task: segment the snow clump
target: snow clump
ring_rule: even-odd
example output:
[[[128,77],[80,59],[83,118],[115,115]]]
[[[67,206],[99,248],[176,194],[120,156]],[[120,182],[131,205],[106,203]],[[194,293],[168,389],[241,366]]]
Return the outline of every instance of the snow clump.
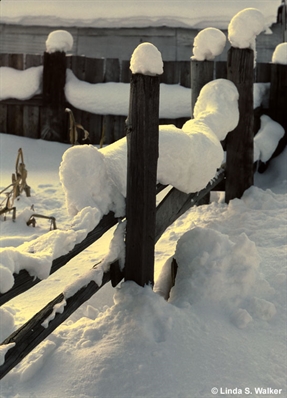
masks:
[[[163,73],[163,63],[161,54],[157,48],[151,43],[146,42],[140,44],[134,51],[131,58],[130,64],[130,68],[133,74],[138,73],[151,76],[160,75]]]
[[[212,27],[201,30],[197,35],[194,40],[193,47],[193,55],[190,59],[200,61],[209,60],[213,60],[217,56],[221,54],[225,46],[226,42],[226,37],[222,31],[216,28],[210,28]]]
[[[83,146],[75,146],[68,149],[64,154],[59,170],[60,180],[64,188],[68,212],[71,216],[75,216],[80,211],[86,207],[97,208],[102,215],[106,214],[111,210],[117,212],[123,206],[123,198],[121,198],[119,193],[115,191],[114,185],[109,177],[105,157],[98,149],[91,145],[85,145]],[[120,216],[124,214],[116,214]]]
[[[287,42],[277,45],[272,56],[272,63],[278,64],[287,65]]]
[[[49,53],[53,53],[58,51],[62,52],[66,52],[71,51],[71,50],[73,46],[73,38],[71,34],[67,31],[63,30],[57,30],[50,33],[46,41],[46,51]]]
[[[220,141],[226,137],[227,133],[235,128],[239,121],[238,100],[238,91],[233,83],[224,79],[219,79],[207,84],[201,91],[195,107],[195,119],[186,122],[182,129],[169,125],[159,126],[159,153],[157,175],[157,182],[167,185],[171,185],[185,193],[197,192],[204,188],[216,174],[224,159],[224,154]],[[88,206],[98,208],[101,214],[105,214],[110,210],[115,211],[117,216],[125,216],[125,207],[127,168],[127,144],[125,137],[99,150],[91,146],[80,146],[69,148],[65,153],[60,168],[60,178],[65,192],[67,208],[70,215],[74,216],[84,208]]]
[[[280,124],[276,122],[266,115],[262,115],[260,118],[261,122],[261,126],[259,130],[254,139],[254,161],[260,160],[263,162],[267,162],[271,157],[277,147],[279,140],[284,136],[285,132],[284,128]]]
[[[265,19],[262,13],[258,9],[254,8],[246,8],[235,15],[232,19],[228,27],[228,38],[232,46],[236,48],[252,48],[255,52],[255,42],[256,36],[265,30]]]
[[[228,236],[209,228],[196,227],[185,233],[178,241],[175,254],[175,258],[178,264],[178,270],[175,285],[171,292],[171,302],[176,303],[182,302],[187,300],[191,304],[204,300],[215,303],[223,302],[231,307],[241,304],[241,300],[250,294],[258,277],[258,269],[260,262],[260,258],[256,246],[245,234],[241,234],[236,243],[232,242]]]
[[[41,93],[42,76],[43,70],[43,66],[36,67],[32,67],[25,70],[18,70],[13,68],[7,67],[0,67],[0,80],[1,84],[0,97],[0,101],[10,98],[16,98],[20,100],[30,99],[35,95]]]
[[[194,108],[194,117],[196,121],[208,125],[210,128],[220,141],[224,140],[227,134],[237,126],[239,119],[238,101],[239,95],[236,86],[231,82],[225,79],[216,79],[206,84],[201,90]],[[195,123],[191,120],[182,128],[186,131],[188,123]]]

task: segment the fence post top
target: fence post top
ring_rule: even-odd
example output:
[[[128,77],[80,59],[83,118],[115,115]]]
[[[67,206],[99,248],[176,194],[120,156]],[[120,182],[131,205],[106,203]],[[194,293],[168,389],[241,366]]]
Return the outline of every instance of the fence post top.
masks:
[[[55,30],[48,35],[46,42],[46,52],[51,53],[58,52],[56,51],[64,52],[71,51],[71,50],[73,46],[73,37],[68,31],[62,30]]]
[[[163,72],[163,63],[161,54],[157,47],[152,44],[153,43],[145,42],[137,46],[132,55],[130,63],[130,68],[133,74],[137,74],[137,73],[145,75],[152,76],[161,75]]]

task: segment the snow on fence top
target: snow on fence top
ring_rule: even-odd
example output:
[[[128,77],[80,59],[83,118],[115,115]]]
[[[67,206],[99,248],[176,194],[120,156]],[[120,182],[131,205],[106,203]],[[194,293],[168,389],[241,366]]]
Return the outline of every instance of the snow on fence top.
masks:
[[[272,56],[272,63],[287,65],[287,44],[286,42],[280,44],[276,47]]]
[[[134,51],[131,58],[130,64],[130,68],[133,74],[139,73],[150,76],[161,75],[163,72],[163,63],[161,54],[157,48],[151,43],[146,42],[140,44]]]
[[[66,52],[71,51],[71,50],[73,46],[73,36],[68,32],[64,30],[57,30],[50,33],[46,41],[46,50],[48,53],[52,53],[57,51],[61,51]]]
[[[232,18],[228,27],[228,38],[232,46],[236,48],[250,48],[255,50],[255,42],[256,36],[266,29],[266,24],[265,19],[263,15],[258,9],[252,8],[246,8],[238,13]]]
[[[224,140],[227,134],[237,126],[239,119],[238,101],[239,95],[236,86],[230,81],[223,79],[217,79],[206,84],[201,91],[194,108],[194,116],[197,121],[207,124],[220,141]]]
[[[221,54],[225,46],[226,42],[226,37],[222,31],[216,28],[211,28],[211,27],[203,30],[198,33],[194,40],[193,47],[193,55],[191,59],[199,61],[209,60],[213,60],[217,56]]]

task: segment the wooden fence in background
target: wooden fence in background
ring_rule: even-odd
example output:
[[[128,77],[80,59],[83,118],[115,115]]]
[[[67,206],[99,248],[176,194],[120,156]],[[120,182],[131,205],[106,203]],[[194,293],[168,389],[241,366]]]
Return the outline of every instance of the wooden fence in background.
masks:
[[[45,127],[47,116],[42,94],[27,100],[6,99],[0,102],[0,132],[38,139],[40,138],[62,142],[68,142],[68,115],[63,113],[64,126],[59,134],[47,134]],[[76,77],[81,80],[93,84],[111,82],[129,83],[131,76],[129,68],[130,61],[121,61],[117,59],[91,58],[83,56],[66,56],[66,67],[72,70]],[[125,136],[125,122],[127,115],[122,116],[110,115],[100,115],[77,109],[67,102],[64,107],[69,107],[73,111],[77,123],[81,124],[90,134],[90,140],[92,144],[99,144],[103,135],[105,144],[111,143]],[[187,88],[191,88],[191,69],[189,61],[164,61],[164,73],[160,77],[160,83],[177,84]],[[43,65],[43,55],[29,54],[0,54],[0,67],[4,66],[22,70],[37,66]],[[271,76],[271,64],[258,63],[254,72],[256,82],[270,82]],[[227,78],[227,62],[214,62],[214,73],[213,78]],[[160,119],[160,124],[173,124],[180,128],[189,117],[174,119]]]
[[[64,142],[68,142],[68,116],[65,114],[65,127],[61,137],[58,136],[52,137],[45,134],[44,126],[45,122],[43,98],[42,95],[37,95],[28,100],[24,100],[8,99],[0,102],[0,132],[32,138],[41,138]],[[99,83],[116,82],[129,83],[131,75],[129,68],[130,61],[121,61],[118,59],[91,58],[83,56],[66,56],[66,67],[72,70],[76,77],[83,81],[94,84]],[[110,115],[100,115],[77,109],[67,102],[65,105],[73,111],[77,123],[79,123],[89,132],[91,143],[95,144],[99,144],[103,133],[105,137],[105,144],[112,143],[125,135],[125,122],[127,115],[122,116]],[[190,61],[168,61],[164,63],[164,73],[160,78],[160,82],[168,84],[179,84],[185,87],[190,87]],[[43,55],[27,54],[0,54],[0,66],[11,67],[20,70],[24,70],[31,67],[43,65]],[[160,124],[174,124],[180,127],[188,118],[181,118],[177,119],[160,119]]]

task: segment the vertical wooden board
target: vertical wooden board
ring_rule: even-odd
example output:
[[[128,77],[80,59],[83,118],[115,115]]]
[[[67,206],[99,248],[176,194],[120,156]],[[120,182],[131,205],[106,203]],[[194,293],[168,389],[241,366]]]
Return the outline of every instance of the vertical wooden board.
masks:
[[[26,105],[24,106],[23,107],[23,136],[25,137],[37,139],[40,138],[40,110],[38,106],[32,106]]]
[[[67,117],[65,114],[64,108],[60,107],[51,109],[48,105],[47,107],[41,107],[40,110],[40,138],[45,140],[61,142],[66,142],[67,132]]]
[[[217,61],[215,65],[215,75],[216,79],[222,78],[225,79],[227,78],[227,63],[224,61]]]
[[[275,153],[277,155],[282,152],[282,151],[287,144],[287,105],[287,65],[279,64],[271,64],[271,77],[270,90],[269,113],[271,117],[277,122],[282,125],[285,130],[285,135],[280,141]]]
[[[24,137],[34,138],[36,139],[40,138],[40,106],[24,105],[23,110],[23,133]],[[39,66],[43,64],[43,58],[42,54],[26,54],[25,61],[25,69]]]
[[[126,117],[124,116],[114,116],[113,131],[113,141],[116,141],[124,137],[125,135],[125,123]]]
[[[102,130],[103,144],[106,145],[110,144],[114,142],[114,116],[112,115],[104,115],[103,117]]]
[[[102,83],[104,80],[104,70],[105,60],[102,58],[85,58],[85,81],[91,83]]]
[[[253,183],[253,141],[254,137],[253,130],[254,125],[253,102],[253,75],[254,57],[253,50],[247,49],[231,48],[228,52],[227,72],[228,79],[234,83],[239,93],[239,99],[238,103],[240,116],[238,125],[233,131],[228,133],[226,140],[226,150],[227,154],[226,161],[226,192],[225,199],[226,203],[235,198],[241,198],[245,190],[249,188]]]
[[[189,88],[191,87],[191,83],[190,66],[190,61],[179,61],[180,77],[180,85],[184,87]]]
[[[25,69],[27,69],[31,67],[34,67],[39,66],[43,64],[43,58],[42,54],[26,54],[25,61]]]
[[[103,116],[95,114],[91,114],[90,119],[89,136],[91,143],[95,145],[99,145],[101,140],[102,130]]]
[[[161,74],[160,77],[160,83],[171,84],[178,84],[180,79],[179,76],[179,66],[178,62],[174,61],[164,61],[163,72],[162,76]]]
[[[67,69],[71,69],[72,71],[72,60],[74,56],[72,55],[66,55],[66,67]]]
[[[105,73],[104,82],[119,82],[120,80],[120,64],[119,59],[115,58],[108,58],[106,59],[105,68]]]
[[[71,68],[75,76],[80,80],[85,80],[85,57],[83,56],[72,56],[71,59]]]
[[[0,132],[4,133],[8,133],[7,126],[7,109],[8,109],[7,105],[1,104],[0,102]]]
[[[124,83],[130,83],[131,79],[131,75],[132,75],[130,68],[130,60],[123,60],[121,63],[121,76],[120,81]]]
[[[214,68],[214,61],[191,61],[191,90],[192,88],[191,97],[191,115],[193,115],[194,106],[196,102],[199,95],[200,91],[204,85],[213,80]]]
[[[7,130],[8,134],[11,134],[21,136],[23,135],[23,106],[19,105],[8,105],[7,118]]]
[[[255,75],[255,81],[258,82],[266,82],[266,83],[271,81],[271,64],[269,63],[258,63],[256,64]]]
[[[6,66],[7,68],[9,65],[9,54],[3,53],[4,54],[0,54],[0,67]]]
[[[9,134],[13,134],[21,136],[23,135],[23,106],[19,105],[8,105],[7,118],[7,131]],[[9,54],[8,59],[8,66],[15,69],[23,70],[24,66],[24,54]]]
[[[19,70],[23,70],[24,68],[24,54],[9,54],[9,67],[11,67]]]

